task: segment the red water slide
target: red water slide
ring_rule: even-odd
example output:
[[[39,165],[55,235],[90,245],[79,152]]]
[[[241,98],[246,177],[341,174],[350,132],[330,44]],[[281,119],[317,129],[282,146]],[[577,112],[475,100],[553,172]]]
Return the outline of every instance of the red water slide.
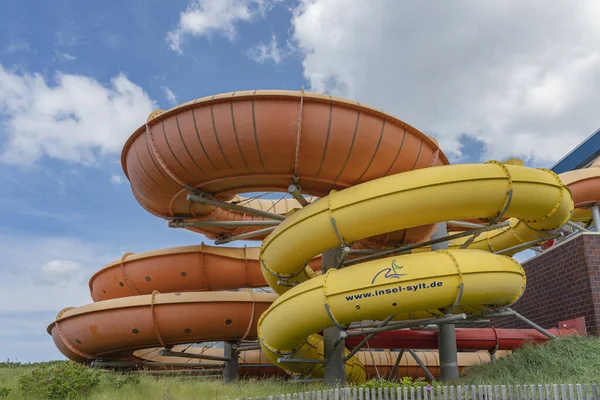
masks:
[[[528,342],[533,343],[542,343],[548,341],[549,337],[534,329],[502,329],[491,327],[489,328],[456,328],[456,334],[457,350],[461,351],[478,350],[486,350],[491,352],[495,350],[513,350]],[[438,349],[438,332],[434,329],[406,329],[404,330],[382,332],[369,339],[368,344],[370,348],[401,349]],[[552,328],[547,331],[556,336],[585,335],[585,324],[583,317],[559,323],[559,328]],[[346,346],[350,348],[356,347],[364,338],[363,336],[354,336],[346,339]]]

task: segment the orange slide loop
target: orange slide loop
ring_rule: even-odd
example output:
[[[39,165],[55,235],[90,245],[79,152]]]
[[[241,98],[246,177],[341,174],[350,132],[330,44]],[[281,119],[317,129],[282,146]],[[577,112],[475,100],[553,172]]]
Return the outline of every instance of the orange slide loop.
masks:
[[[159,153],[151,130],[147,122],[145,128],[146,136],[152,152],[162,168],[167,174],[170,178],[189,191],[193,192],[196,190],[186,183],[175,174],[167,165],[164,160]]]
[[[212,289],[210,285],[205,264],[204,249],[204,244],[205,243],[201,242],[200,247],[200,252],[199,250],[201,276],[203,276],[205,281],[206,287],[208,291],[212,291]]]
[[[57,317],[57,319],[54,324],[54,325],[61,340],[66,347],[71,351],[81,357],[85,359],[92,359],[96,357],[81,351],[76,348],[71,344],[69,342],[65,337],[61,331],[59,322]]]
[[[245,270],[245,277],[246,287],[250,288],[251,287],[249,277],[248,258],[247,247],[246,243],[244,246],[244,250]],[[254,308],[255,304],[254,295],[253,297],[253,314],[254,312]],[[247,332],[245,336],[244,334],[244,338],[247,334]]]
[[[155,302],[154,304],[156,294],[160,294],[160,292],[156,290],[153,290],[151,297],[151,316],[154,330],[157,338],[162,347],[167,347],[161,336],[157,322],[155,316],[155,306],[154,308]]]
[[[250,290],[249,288],[249,293],[252,299],[252,309],[247,329],[240,339],[240,341],[241,341],[245,340],[254,325],[254,321],[256,305],[256,299],[254,293],[251,288]]]
[[[300,149],[302,126],[303,107],[304,93],[304,86],[302,86],[300,94],[300,101],[298,115],[297,131],[296,142],[295,156],[294,171],[294,184],[297,184],[299,173],[299,165]]]
[[[129,256],[135,254],[132,252],[126,252],[121,258],[120,262],[120,266],[123,277],[128,286],[136,296],[140,294],[135,288],[128,277],[125,270],[125,259]]]

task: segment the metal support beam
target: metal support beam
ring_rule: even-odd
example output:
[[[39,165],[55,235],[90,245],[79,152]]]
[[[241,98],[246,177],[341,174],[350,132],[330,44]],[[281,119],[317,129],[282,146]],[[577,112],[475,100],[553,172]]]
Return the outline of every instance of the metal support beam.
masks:
[[[223,373],[223,377],[225,382],[233,382],[237,380],[239,367],[238,358],[237,346],[236,342],[224,342],[224,356],[228,359],[225,363],[225,367]]]
[[[346,362],[347,361],[352,357],[374,336],[375,336],[375,333],[370,333],[351,351],[349,353],[345,358]],[[384,321],[380,323],[377,327],[382,327],[388,324],[395,315],[389,315]]]
[[[436,380],[432,373],[430,372],[426,366],[422,361],[412,349],[407,349],[407,350],[413,357],[416,361],[420,367],[425,373],[427,377],[430,381],[435,382]]]
[[[470,229],[477,229],[482,228],[486,226],[485,224],[480,224],[463,221],[447,221],[447,225],[455,226]]]
[[[414,249],[439,243],[452,241],[452,240],[482,233],[488,231],[505,227],[510,225],[510,221],[505,221],[501,223],[487,226],[481,228],[433,239],[428,241],[415,244],[402,246],[397,248],[379,252],[369,255],[351,260],[347,260],[344,264],[346,266],[357,264],[383,257],[395,255],[409,252]]]
[[[293,184],[288,187],[288,191],[292,196],[293,198],[297,200],[299,204],[303,207],[307,206],[309,204],[307,200],[302,196],[300,189],[297,185]]]
[[[270,228],[265,228],[250,232],[237,235],[220,237],[215,240],[215,245],[226,244],[238,240],[242,240],[251,238],[265,234],[268,234],[275,230],[276,227],[268,227]]]
[[[440,324],[438,327],[438,339],[440,362],[440,375],[442,380],[447,381],[456,381],[459,375],[455,325],[451,323],[446,324]],[[447,236],[447,227],[445,223],[439,223],[432,239],[443,238]],[[443,250],[448,250],[448,241],[432,244],[432,251]],[[481,229],[477,229],[477,234],[481,233]]]
[[[546,330],[520,314],[517,312],[513,310],[511,310],[516,318],[525,323],[533,328],[551,339],[557,339],[557,337]]]
[[[599,207],[598,205],[594,205],[592,208],[592,212],[593,220],[596,232],[600,232],[600,212]]]
[[[137,362],[115,361],[109,361],[95,360],[91,364],[92,367],[124,368],[193,368],[195,367],[199,369],[204,368],[216,368],[223,367],[224,363],[194,363],[154,362]]]
[[[276,361],[281,364],[299,363],[301,364],[305,363],[312,364],[325,364],[326,360],[314,359],[307,359],[289,358],[285,358],[279,357]]]
[[[188,228],[192,227],[197,228],[212,228],[214,227],[218,228],[241,227],[271,226],[276,226],[281,223],[278,221],[272,220],[251,220],[229,221],[183,221],[179,220],[169,221],[168,226],[171,228]]]
[[[534,245],[537,244],[545,242],[549,240],[554,239],[560,236],[562,236],[558,234],[554,234],[547,237],[538,239],[524,243],[508,248],[495,252],[495,254],[504,254],[509,253],[511,252],[529,248]]]
[[[590,232],[589,230],[572,221],[567,221],[567,224],[571,227],[578,231],[583,232]]]
[[[237,348],[238,352],[242,352],[256,350],[260,350],[261,348],[261,346],[257,344],[258,345],[243,345]]]
[[[342,341],[339,340],[341,330],[336,326],[325,329],[323,333],[324,341],[325,364],[324,367],[324,379],[325,383],[331,386],[343,386],[346,384],[345,365],[345,348]],[[338,263],[342,256],[343,249],[338,247],[324,252],[322,256],[322,273],[325,274],[329,269],[338,267]]]
[[[457,355],[456,332],[454,324],[441,324],[438,328],[438,339],[440,362],[440,371],[441,379],[448,382],[457,381],[459,377],[459,373]]]
[[[394,365],[388,377],[388,379],[392,379],[395,378],[400,363],[405,351],[403,348],[399,353]]]
[[[285,218],[285,216],[274,213],[269,212],[235,204],[222,201],[213,198],[207,195],[201,194],[193,194],[191,193],[187,195],[187,200],[201,204],[219,207],[224,209],[247,214],[263,217],[265,218],[283,221]]]
[[[181,352],[177,352],[166,350],[159,351],[159,355],[163,356],[176,357],[184,358],[203,359],[217,361],[222,361],[224,362],[229,361],[229,358],[223,357],[204,354],[198,354]]]
[[[340,332],[340,337],[344,338],[356,336],[360,336],[365,334],[376,333],[407,328],[424,325],[447,323],[456,320],[462,320],[466,319],[466,314],[457,314],[445,317],[439,317],[427,319],[411,320],[403,322],[389,323],[385,326],[382,327],[366,328],[359,331],[345,331]]]

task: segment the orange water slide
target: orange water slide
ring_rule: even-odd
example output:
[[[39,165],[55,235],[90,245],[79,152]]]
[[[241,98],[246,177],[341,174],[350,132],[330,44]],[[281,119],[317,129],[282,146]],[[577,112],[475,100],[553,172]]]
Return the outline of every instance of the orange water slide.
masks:
[[[166,111],[156,110],[125,144],[121,160],[135,198],[149,213],[213,239],[253,232],[276,224],[303,206],[295,199],[266,200],[246,196],[250,192],[289,192],[291,185],[311,202],[330,193],[386,176],[450,164],[433,139],[394,117],[360,103],[325,95],[288,91],[247,91],[216,95],[195,100]],[[276,298],[276,294],[248,290],[267,286],[259,261],[259,248],[230,248],[197,245],[126,255],[97,272],[89,281],[90,293],[94,303],[61,311],[48,330],[59,350],[69,358],[82,362],[97,360],[161,360],[152,350],[198,342],[257,340],[257,321]],[[383,247],[426,241],[436,228],[433,223],[374,236],[352,243],[353,248]],[[364,351],[356,353],[370,376],[394,362],[393,353]],[[311,260],[305,274],[318,275],[322,260],[318,256]],[[483,360],[486,356],[463,354],[463,366]],[[435,352],[422,354],[433,368],[440,364]],[[240,355],[256,362],[264,359],[262,353],[245,352]],[[252,240],[263,240],[270,232],[260,232]],[[320,232],[314,231],[314,240],[318,242]],[[284,251],[295,252],[294,244]]]
[[[146,124],[138,129],[125,144],[122,154],[123,170],[131,183],[134,196],[147,211],[162,218],[192,222],[227,221],[264,221],[263,217],[225,210],[215,206],[187,201],[188,189],[195,189],[219,199],[282,215],[299,206],[294,200],[249,200],[235,195],[246,192],[270,191],[287,193],[291,184],[298,185],[303,194],[317,197],[376,178],[416,169],[448,164],[448,160],[433,139],[400,120],[373,108],[340,98],[311,93],[288,91],[248,91],[223,94],[194,100],[167,111],[157,110],[150,115]],[[260,227],[204,227],[186,227],[214,239],[223,235],[254,231]],[[398,233],[394,236],[409,244],[424,240],[433,232],[434,227],[411,228],[408,233]],[[255,239],[261,240],[267,235],[258,235]]]

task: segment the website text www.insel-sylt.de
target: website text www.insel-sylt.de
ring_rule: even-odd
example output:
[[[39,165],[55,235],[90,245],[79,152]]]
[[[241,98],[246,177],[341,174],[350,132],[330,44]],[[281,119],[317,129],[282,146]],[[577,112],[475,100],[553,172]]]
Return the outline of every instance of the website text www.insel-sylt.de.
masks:
[[[346,300],[349,301],[367,298],[387,295],[400,293],[405,292],[415,292],[421,290],[425,290],[440,287],[442,286],[442,282],[433,281],[428,283],[411,284],[407,285],[400,285],[397,287],[385,289],[374,290],[357,294],[346,296]]]

